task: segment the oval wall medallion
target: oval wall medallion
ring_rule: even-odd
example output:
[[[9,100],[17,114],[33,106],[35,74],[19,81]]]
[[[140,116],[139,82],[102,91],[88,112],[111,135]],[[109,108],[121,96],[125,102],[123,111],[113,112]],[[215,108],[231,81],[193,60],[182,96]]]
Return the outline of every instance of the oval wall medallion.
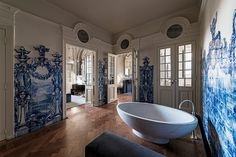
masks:
[[[179,24],[173,24],[175,25],[171,25],[168,29],[166,33],[167,33],[167,37],[173,39],[178,37],[182,34],[183,30],[183,27]]]
[[[121,49],[125,49],[129,47],[129,40],[128,39],[124,39],[124,41],[123,39],[120,45]]]
[[[82,30],[79,30],[77,34],[78,38],[81,42],[86,43],[89,41],[89,36],[87,32],[85,30],[81,29]]]

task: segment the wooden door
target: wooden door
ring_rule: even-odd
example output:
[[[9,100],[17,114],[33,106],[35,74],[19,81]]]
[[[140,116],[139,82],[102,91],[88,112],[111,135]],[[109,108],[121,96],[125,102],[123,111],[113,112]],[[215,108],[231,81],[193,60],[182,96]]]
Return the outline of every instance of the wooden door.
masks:
[[[137,50],[133,50],[132,53],[132,101],[138,101],[138,92],[139,94],[138,87],[138,78],[139,74],[138,63],[138,52]]]
[[[0,28],[0,141],[5,139],[5,116],[6,118],[5,108],[6,98],[5,100],[6,94],[5,96],[6,90],[6,72],[5,68],[6,62],[6,30],[2,28]]]
[[[159,49],[158,54],[158,62],[159,66],[158,71],[159,76],[158,79],[158,102],[159,104],[171,107],[178,108],[178,106],[181,101],[186,99],[194,101],[195,81],[195,70],[194,65],[195,61],[194,52],[195,47],[193,43],[189,42],[190,43],[186,43],[175,45],[164,47]]]
[[[85,70],[85,99],[86,103],[93,103],[93,99],[94,91],[93,93],[94,87],[94,53],[92,52],[87,52],[85,56],[85,62],[84,60]]]
[[[194,43],[190,42],[186,43],[185,43],[177,45],[176,48],[177,52],[175,53],[177,54],[176,61],[176,86],[176,101],[175,103],[177,108],[181,101],[182,101],[186,99],[191,100],[194,102],[195,100],[195,77],[196,79],[195,72],[195,52],[194,54],[195,47]]]
[[[174,47],[172,46],[168,46],[166,47],[160,48],[158,54],[159,63],[158,74],[159,74],[158,81],[158,103],[162,105],[165,105],[170,107],[174,107],[175,101],[175,81],[175,63],[174,65],[175,60]]]
[[[113,101],[117,100],[117,87],[116,70],[116,55],[108,53],[108,88],[107,92],[108,102],[109,103]]]

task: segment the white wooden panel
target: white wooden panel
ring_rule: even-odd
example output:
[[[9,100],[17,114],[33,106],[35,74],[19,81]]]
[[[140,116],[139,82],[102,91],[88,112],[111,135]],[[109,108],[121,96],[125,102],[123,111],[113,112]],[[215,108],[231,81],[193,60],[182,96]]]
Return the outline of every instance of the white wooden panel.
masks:
[[[115,84],[111,84],[113,85],[108,85],[108,103],[113,101],[117,100],[117,91],[116,93],[117,89],[117,85]]]
[[[113,54],[108,53],[108,91],[107,89],[108,103],[109,103],[113,101],[117,100],[117,89],[116,68],[118,66],[116,60],[116,58],[117,56]]]
[[[190,90],[179,90],[177,98],[177,104],[179,104],[184,100],[192,100],[193,102],[193,93],[192,89],[188,89]],[[187,104],[186,102],[185,106],[184,104],[182,108],[186,111],[191,112],[192,112],[191,109],[191,104]]]
[[[176,68],[176,81],[177,79],[176,86],[176,106],[178,107],[181,102],[182,101],[187,99],[193,101],[195,104],[195,77],[196,79],[195,70],[195,44],[192,42],[187,42],[182,44],[176,45],[176,54],[178,54],[176,57],[177,63]],[[183,67],[181,68],[185,69],[184,64],[184,60],[186,63],[186,59],[188,63],[190,59],[191,61],[191,73],[186,79],[184,75],[184,71],[190,71],[188,70],[183,70],[183,77],[182,77],[185,82],[184,86],[179,86],[182,84],[178,81],[180,81],[180,76],[178,75],[179,71],[180,61],[178,60],[182,60]],[[184,107],[183,109],[187,111],[191,111],[191,105],[187,104],[182,107]],[[179,54],[180,49],[178,48],[183,47],[183,54],[181,59],[178,57],[182,56]],[[186,80],[190,80],[191,77],[190,85],[186,84]],[[186,49],[186,45],[191,45],[191,47],[190,49]],[[191,52],[191,57],[192,58],[188,59],[188,54],[190,54]],[[187,74],[186,72],[185,76]]]
[[[175,81],[174,83],[175,77],[175,61],[174,46],[169,46],[161,48],[160,48],[158,52],[158,75],[158,102],[159,104],[175,108]],[[162,51],[164,51],[164,55],[163,56]],[[164,83],[160,81],[163,80],[164,82]],[[162,76],[164,73],[164,77]]]
[[[93,101],[92,102],[93,96],[93,89],[88,87],[86,87],[85,91],[86,99],[86,103],[92,103]]]
[[[94,80],[95,80],[94,77],[94,73],[96,73],[96,71],[94,71],[95,67],[95,52],[88,50],[86,51],[90,51],[86,54],[85,59],[85,73],[84,73],[86,81],[85,90],[86,103],[90,103],[94,104],[94,90],[93,92],[95,83]]]
[[[158,103],[164,105],[171,107],[178,108],[180,102],[187,99],[192,101],[195,102],[195,67],[195,46],[193,42],[186,42],[182,44],[180,44],[167,46],[159,49],[158,52],[158,66],[159,64],[158,73],[159,74],[158,81]],[[166,63],[167,58],[166,51],[161,52],[163,51],[161,50],[166,50],[166,48],[171,48],[171,77],[165,77],[168,73],[169,67],[166,67],[167,61]],[[188,107],[183,109],[186,109],[184,110],[191,111],[190,107],[189,106],[191,105],[183,105]],[[166,78],[170,79],[166,83]],[[191,64],[186,64],[186,63],[190,63]]]
[[[172,90],[168,90],[167,88],[167,90],[163,89],[162,91],[161,89],[159,102],[160,105],[164,105],[170,107],[174,107],[173,104],[173,99],[172,99],[174,96]]]
[[[6,71],[5,70],[5,64],[6,56],[5,58],[6,53],[5,38],[6,33],[5,29],[1,29],[0,27],[0,141],[4,139],[5,139],[5,107],[5,82],[6,84],[5,75]]]
[[[139,59],[138,56],[138,52],[137,50],[133,50],[132,53],[132,101],[138,101],[138,77],[139,73],[138,60]]]

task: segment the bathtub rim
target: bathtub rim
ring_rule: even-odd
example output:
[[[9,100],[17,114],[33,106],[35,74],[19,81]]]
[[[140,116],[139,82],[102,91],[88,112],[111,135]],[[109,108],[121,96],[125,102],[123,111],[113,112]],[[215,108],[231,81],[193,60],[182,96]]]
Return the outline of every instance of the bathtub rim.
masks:
[[[162,105],[150,103],[140,102],[120,102],[122,103],[118,103],[116,106],[117,111],[119,111],[119,110],[128,115],[133,117],[147,121],[155,122],[158,123],[162,124],[177,125],[182,125],[195,124],[195,122],[198,123],[198,119],[196,117],[189,113],[185,111],[178,109]],[[123,104],[130,104],[132,103],[146,104],[149,105],[157,105],[162,106],[168,108],[174,109],[180,111],[178,112],[183,112],[185,114],[189,115],[193,117],[193,121],[189,122],[168,122],[156,120],[142,117],[126,112],[118,107]]]

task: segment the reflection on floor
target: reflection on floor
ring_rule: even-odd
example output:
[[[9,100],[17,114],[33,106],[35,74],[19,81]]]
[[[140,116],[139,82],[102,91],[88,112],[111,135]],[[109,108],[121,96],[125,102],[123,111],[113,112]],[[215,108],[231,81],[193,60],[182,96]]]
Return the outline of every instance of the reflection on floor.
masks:
[[[131,101],[130,96],[125,96],[119,95],[119,101],[111,103],[102,107],[94,107],[91,105],[82,105],[67,110],[68,119],[61,122],[55,125],[52,125],[42,129],[38,132],[26,135],[20,138],[15,139],[10,142],[4,147],[0,148],[0,156],[7,157],[84,157],[84,149],[86,145],[99,135],[105,131],[110,131],[114,133],[129,139],[131,141],[138,143],[167,156],[168,157],[205,157],[205,155],[202,140],[191,141],[189,137],[173,140],[171,140],[169,144],[162,146],[147,142],[137,137],[133,134],[131,129],[121,120],[117,113],[116,108],[117,103],[120,102]]]
[[[66,103],[66,108],[69,109],[69,108],[76,107],[80,105],[85,104],[86,100],[85,102],[85,98],[86,97],[82,96],[71,95],[71,102]]]
[[[131,102],[132,100],[132,94],[130,93],[126,93],[124,94],[120,94],[117,96],[118,98],[117,102],[119,103],[122,102]]]

